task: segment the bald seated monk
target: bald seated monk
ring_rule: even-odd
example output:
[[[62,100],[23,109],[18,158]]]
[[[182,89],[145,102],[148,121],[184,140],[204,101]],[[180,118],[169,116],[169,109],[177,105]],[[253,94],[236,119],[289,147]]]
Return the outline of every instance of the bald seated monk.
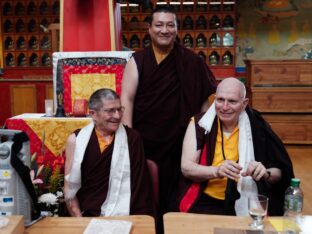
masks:
[[[214,102],[210,107],[207,112],[196,115],[189,123],[184,139],[181,166],[183,177],[180,184],[177,209],[182,212],[189,212],[211,214],[234,215],[248,215],[248,197],[257,194],[262,194],[269,197],[269,215],[283,215],[284,193],[294,175],[291,161],[283,144],[267,123],[256,110],[249,107],[244,84],[236,78],[226,78],[218,85]]]

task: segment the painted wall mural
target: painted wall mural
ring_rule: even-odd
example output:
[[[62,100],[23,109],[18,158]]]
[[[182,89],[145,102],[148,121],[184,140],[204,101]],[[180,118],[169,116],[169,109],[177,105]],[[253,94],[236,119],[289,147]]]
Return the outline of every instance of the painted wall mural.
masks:
[[[312,50],[312,0],[238,0],[238,15],[236,65],[238,67],[245,67],[243,59],[301,59]]]

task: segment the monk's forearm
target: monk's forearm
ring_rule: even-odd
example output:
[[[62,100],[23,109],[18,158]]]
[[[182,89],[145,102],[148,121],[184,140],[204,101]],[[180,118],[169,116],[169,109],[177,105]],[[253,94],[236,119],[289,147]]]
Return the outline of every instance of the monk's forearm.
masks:
[[[71,216],[76,217],[81,217],[82,215],[80,208],[78,199],[75,197],[72,199],[70,199],[66,200],[66,205],[69,212]]]
[[[218,167],[210,166],[206,166],[200,165],[196,163],[191,162],[183,163],[182,161],[182,168],[181,166],[182,172],[182,173],[186,178],[190,179],[195,182],[201,182],[209,180],[209,179],[218,178]]]
[[[132,122],[133,118],[133,108],[136,95],[139,82],[139,78],[138,69],[133,56],[128,62],[126,65],[123,75],[122,83],[121,102],[121,103],[123,107],[124,105],[125,109],[122,119],[122,123],[130,127],[134,126]]]
[[[122,118],[122,122],[123,124],[128,126],[131,127],[133,126],[132,120],[133,112],[133,104],[132,104],[128,102],[124,105],[126,107]]]
[[[75,217],[79,217],[81,216],[81,212],[79,202],[76,196],[74,197],[70,197],[69,194],[69,182],[68,184],[67,179],[65,175],[64,186],[64,195],[67,209],[70,215]]]
[[[134,97],[130,97],[125,94],[124,93],[121,97],[121,102],[123,107],[124,105],[125,109],[122,118],[122,123],[127,126],[132,127],[133,123],[132,124],[133,115]]]

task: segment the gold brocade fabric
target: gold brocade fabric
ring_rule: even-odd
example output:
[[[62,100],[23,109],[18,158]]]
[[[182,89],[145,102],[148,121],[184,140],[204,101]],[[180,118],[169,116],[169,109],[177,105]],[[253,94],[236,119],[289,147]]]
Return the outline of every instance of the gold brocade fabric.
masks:
[[[44,119],[26,119],[24,120],[27,124],[36,134],[49,150],[56,156],[62,153],[65,148],[66,141],[69,135],[77,129],[81,128],[87,125],[91,120],[90,118],[82,119],[67,119],[48,118]]]
[[[72,74],[71,77],[71,96],[72,102],[76,99],[84,99],[89,100],[90,97],[93,92],[101,88],[109,88],[115,91],[116,89],[116,79],[115,74],[101,74],[95,73],[97,74]],[[89,81],[92,80],[92,82]]]

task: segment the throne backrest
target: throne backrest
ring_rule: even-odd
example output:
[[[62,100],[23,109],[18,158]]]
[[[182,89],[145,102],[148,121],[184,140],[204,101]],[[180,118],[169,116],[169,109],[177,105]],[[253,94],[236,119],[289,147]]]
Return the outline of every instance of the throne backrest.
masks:
[[[131,51],[109,51],[105,52],[59,52],[53,53],[53,79],[54,101],[54,105],[55,109],[59,106],[63,105],[66,114],[69,114],[73,112],[73,106],[74,100],[80,99],[84,99],[88,100],[91,94],[99,88],[110,88],[117,92],[120,96],[121,90],[121,82],[125,65],[130,58],[132,53]]]

